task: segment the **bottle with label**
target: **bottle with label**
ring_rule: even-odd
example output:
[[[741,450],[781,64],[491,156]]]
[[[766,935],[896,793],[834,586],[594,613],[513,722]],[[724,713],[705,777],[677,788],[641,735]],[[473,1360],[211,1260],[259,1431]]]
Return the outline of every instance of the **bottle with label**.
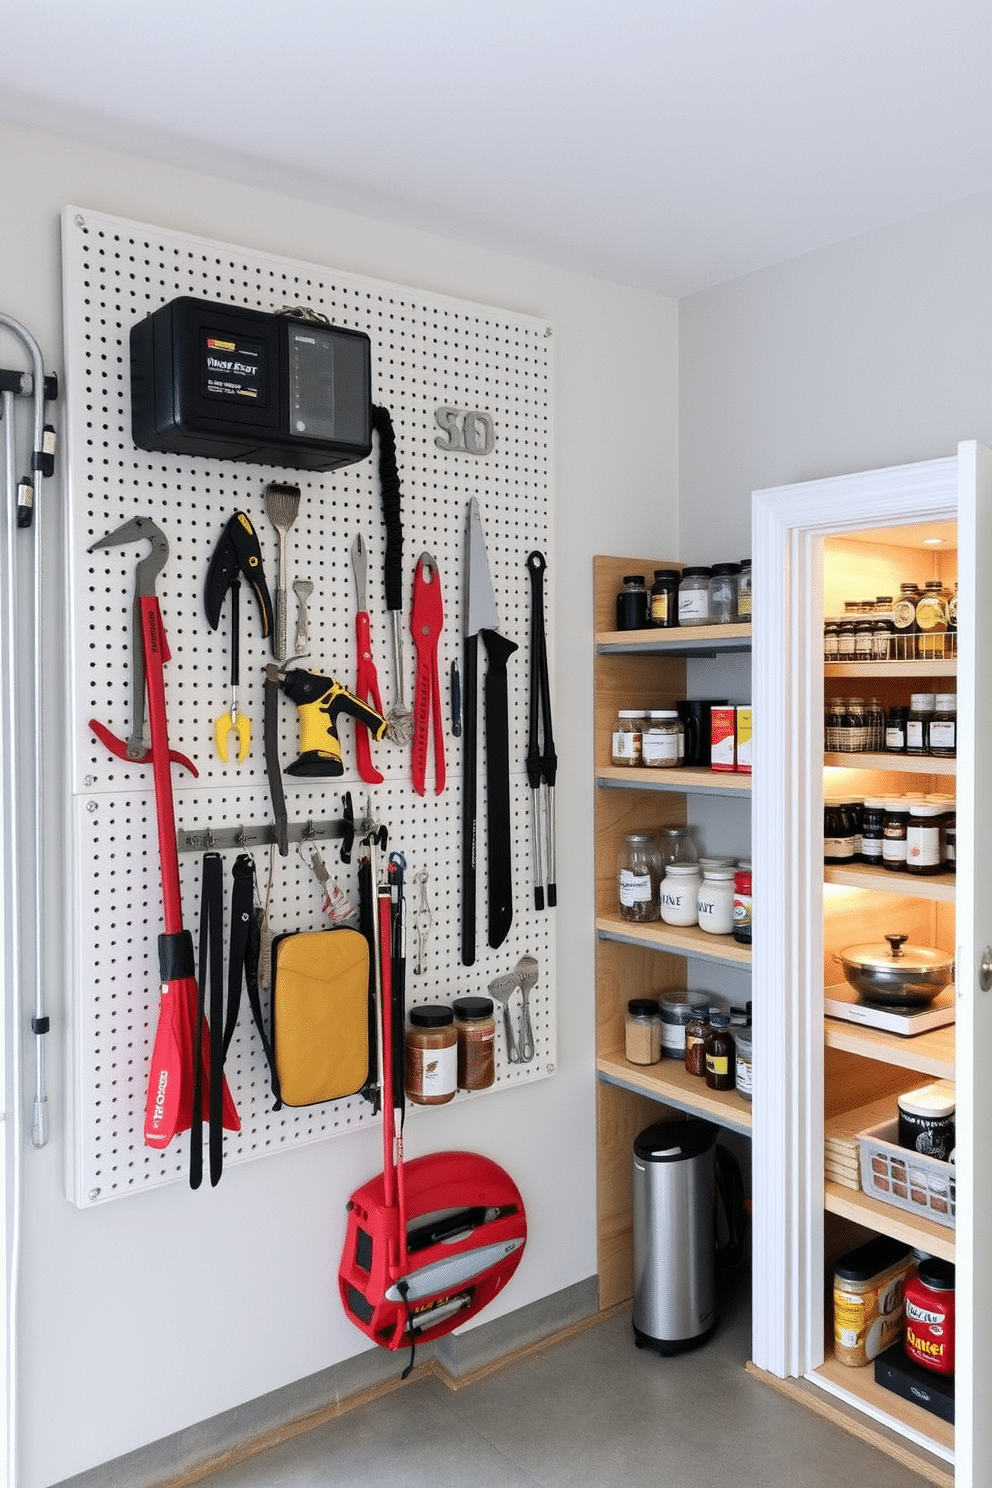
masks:
[[[738,623],[750,623],[752,614],[752,563],[751,558],[740,560],[740,570],[737,577],[736,586],[736,618]]]
[[[739,565],[735,563],[722,563],[713,565],[708,583],[709,599],[710,623],[719,624],[735,623],[737,618],[737,580],[740,572]]]
[[[733,930],[733,906],[735,870],[732,866],[722,867],[706,867],[697,896],[698,922],[701,929],[712,934],[730,935]]]
[[[753,1095],[752,1052],[752,1027],[748,1025],[734,1030],[735,1052],[735,1081],[737,1092],[745,1099],[751,1102]]]
[[[734,879],[733,916],[733,938],[740,943],[750,945],[752,941],[752,875],[750,871],[739,868]]]
[[[651,832],[635,832],[625,835],[618,862],[618,890],[619,912],[622,918],[635,922],[648,922],[659,917],[659,889],[661,874],[660,858]]]
[[[942,829],[943,811],[941,805],[925,802],[913,802],[909,808],[906,838],[906,868],[908,872],[922,875],[939,873],[943,866],[943,838]]]
[[[838,798],[832,798],[824,803],[824,862],[835,864],[849,864],[855,861],[856,855],[855,830],[855,822],[846,804]]]
[[[901,583],[900,588],[900,595],[895,601],[892,611],[893,635],[893,659],[903,661],[916,659],[916,608],[921,595],[916,583]]]
[[[486,1089],[495,1084],[495,1030],[494,1005],[490,997],[466,996],[455,1000],[453,1004],[454,1022],[457,1038],[457,1083],[459,1089],[467,1091]]]
[[[868,699],[866,706],[866,721],[867,729],[866,748],[868,752],[878,753],[883,751],[885,747],[885,712],[880,699],[874,697]]]
[[[907,732],[906,753],[912,755],[925,755],[929,753],[929,730],[930,722],[935,711],[935,694],[911,694],[910,710],[907,719]]]
[[[685,1067],[688,1073],[704,1078],[706,1072],[705,1059],[705,1043],[709,1028],[710,1013],[708,1006],[699,1009],[685,1026]]]
[[[693,863],[670,862],[666,865],[665,876],[662,880],[659,892],[660,916],[663,922],[677,926],[690,926],[698,923],[698,893],[701,881],[698,865]]]
[[[625,1017],[625,1056],[630,1063],[645,1065],[657,1063],[661,1060],[662,1033],[658,1002],[654,1000],[638,998],[628,1001]]]
[[[947,601],[941,580],[927,580],[916,608],[917,655],[920,660],[943,659],[945,654],[945,636],[948,626],[948,612]]]
[[[674,768],[683,764],[685,732],[684,725],[675,709],[667,710],[650,710],[646,716],[646,724],[642,736],[641,764],[649,768]]]
[[[696,566],[684,568],[680,576],[678,607],[678,622],[680,626],[693,626],[708,625],[710,621],[709,598],[709,580],[711,571],[709,567]]]
[[[612,735],[611,758],[613,766],[628,767],[640,767],[642,760],[643,732],[645,725],[645,718],[643,709],[623,709],[619,711]]]
[[[908,807],[901,797],[887,799],[883,827],[883,843],[882,866],[893,871],[904,871],[906,866],[907,836],[909,816]]]
[[[730,1019],[727,1013],[712,1011],[710,1017],[710,1028],[704,1044],[705,1078],[708,1089],[730,1090],[735,1088],[736,1079],[735,1056],[735,1040],[729,1029]]]
[[[442,1005],[422,1005],[411,1009],[405,1037],[405,1058],[404,1087],[408,1099],[415,1104],[436,1105],[449,1102],[454,1098],[457,1086],[457,1036],[452,1008]]]
[[[650,623],[652,627],[667,628],[678,626],[678,595],[680,572],[675,569],[654,569],[654,582],[650,590]]]
[[[885,799],[866,797],[863,804],[860,857],[863,862],[876,867],[882,867],[884,835]]]
[[[935,694],[935,710],[929,724],[929,748],[932,755],[944,757],[952,757],[956,756],[957,699],[956,694]]]
[[[909,709],[903,705],[895,705],[888,708],[885,721],[885,749],[889,752],[906,753],[907,729]]]
[[[647,628],[649,623],[648,595],[644,575],[625,575],[623,579],[624,589],[617,595],[616,608],[617,630],[638,630]]]
[[[955,1364],[955,1268],[953,1263],[932,1257],[920,1260],[916,1276],[907,1280],[905,1288],[905,1347],[907,1355],[917,1363],[941,1375],[953,1375]]]

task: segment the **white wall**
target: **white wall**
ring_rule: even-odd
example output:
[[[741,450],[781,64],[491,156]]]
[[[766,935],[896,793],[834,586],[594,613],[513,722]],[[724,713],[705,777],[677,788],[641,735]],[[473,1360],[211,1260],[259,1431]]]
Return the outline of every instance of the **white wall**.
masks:
[[[706,562],[739,557],[748,550],[752,489],[951,454],[960,439],[992,440],[992,194],[985,194],[747,276],[680,302],[680,510],[683,559]]]
[[[558,1072],[555,1078],[470,1107],[432,1113],[431,1146],[475,1146],[511,1169],[527,1201],[531,1235],[524,1262],[492,1317],[567,1286],[595,1272],[591,655],[591,558],[594,553],[677,551],[677,306],[672,301],[295,200],[219,181],[12,126],[0,125],[0,187],[5,227],[0,244],[0,308],[24,322],[40,341],[49,365],[62,370],[58,213],[66,202],[548,318],[556,325],[556,741],[559,755]],[[347,1195],[379,1165],[377,1133],[360,1133],[228,1170],[217,1191],[160,1190],[80,1213],[64,1199],[58,894],[54,887],[45,915],[53,933],[50,951],[52,1141],[45,1150],[25,1150],[21,1384],[22,1488],[50,1484],[360,1352],[366,1341],[345,1319],[336,1300],[336,1273]],[[39,523],[49,593],[55,614],[60,524],[55,486],[47,484]],[[58,687],[53,685],[48,775],[58,786]],[[46,674],[56,680],[64,666],[56,626],[46,629]],[[49,821],[55,886],[59,822]],[[0,363],[9,364],[14,352],[3,342]]]

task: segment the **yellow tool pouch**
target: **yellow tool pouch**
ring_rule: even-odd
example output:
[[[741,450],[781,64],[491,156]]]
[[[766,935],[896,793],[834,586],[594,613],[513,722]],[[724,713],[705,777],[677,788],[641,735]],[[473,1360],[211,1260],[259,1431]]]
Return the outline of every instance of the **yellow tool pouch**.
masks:
[[[372,1049],[370,1038],[369,945],[361,931],[341,927],[325,931],[296,933],[277,938],[273,944],[273,977],[271,1010],[274,1093],[283,1104],[296,1107],[336,1100],[359,1093],[369,1080]]]

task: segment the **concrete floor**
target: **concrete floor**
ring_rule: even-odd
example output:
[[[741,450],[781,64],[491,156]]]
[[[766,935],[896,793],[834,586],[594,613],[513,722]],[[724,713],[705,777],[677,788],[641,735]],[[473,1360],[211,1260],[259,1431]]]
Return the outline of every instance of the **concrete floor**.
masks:
[[[728,1488],[832,1488],[864,1482],[875,1488],[903,1488],[922,1481],[895,1462],[744,1373],[749,1350],[748,1309],[729,1302],[714,1339],[694,1352],[667,1359],[634,1347],[629,1316],[618,1315],[455,1392],[435,1377],[423,1378],[245,1463],[207,1479],[209,1488],[318,1488],[357,1483],[413,1488],[560,1488],[566,1485],[605,1485],[620,1488]]]

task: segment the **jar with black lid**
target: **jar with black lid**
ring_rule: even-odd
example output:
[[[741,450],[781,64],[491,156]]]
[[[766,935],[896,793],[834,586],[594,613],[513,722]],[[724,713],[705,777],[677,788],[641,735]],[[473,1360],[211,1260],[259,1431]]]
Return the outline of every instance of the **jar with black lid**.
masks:
[[[875,603],[875,611],[872,623],[873,635],[873,659],[885,661],[890,659],[892,651],[892,640],[894,629],[891,614],[892,600],[890,596],[879,596]]]
[[[710,624],[709,589],[710,567],[694,566],[683,569],[680,578],[678,604],[678,622],[680,626],[694,626]]]
[[[736,616],[738,623],[750,623],[752,614],[752,562],[750,558],[740,561],[739,570],[736,582]]]
[[[850,807],[838,798],[824,802],[824,862],[839,864],[854,862],[856,855],[855,830],[856,824]]]
[[[909,708],[903,705],[895,705],[888,708],[885,720],[885,749],[889,752],[906,753],[907,727]]]
[[[452,1008],[442,1005],[421,1005],[411,1009],[405,1037],[405,1071],[404,1086],[407,1098],[415,1104],[435,1105],[449,1102],[454,1098],[457,1086],[457,1036]]]
[[[710,1016],[710,1028],[704,1044],[705,1078],[707,1087],[716,1090],[730,1090],[735,1088],[736,1079],[734,1038],[729,1029],[730,1019],[726,1013],[713,1011]]]
[[[887,798],[883,827],[883,867],[895,871],[905,871],[909,814],[908,807],[901,797]]]
[[[861,861],[876,867],[882,867],[884,832],[885,800],[881,798],[866,797],[863,804],[860,855]]]
[[[495,1030],[494,1005],[490,997],[466,996],[456,999],[453,1004],[454,1024],[457,1036],[457,1084],[459,1089],[467,1091],[486,1089],[495,1084]]]
[[[624,589],[616,597],[616,617],[618,630],[638,630],[647,628],[649,623],[648,596],[643,575],[625,575],[623,579]]]
[[[847,615],[838,622],[838,638],[837,661],[842,662],[854,662],[856,654],[856,642],[857,620]]]
[[[654,573],[654,581],[650,590],[650,623],[652,627],[659,628],[675,627],[679,624],[678,609],[678,596],[680,571],[676,569],[656,569]]]
[[[948,614],[947,601],[941,579],[926,581],[923,593],[918,601],[916,615],[917,643],[917,657],[922,660],[943,659],[945,654],[945,636],[948,626]]]
[[[705,1058],[705,1042],[709,1030],[710,1010],[707,1006],[698,1010],[685,1026],[685,1069],[691,1074],[701,1077],[705,1076],[706,1071]]]
[[[855,660],[859,662],[871,662],[874,658],[874,620],[869,616],[865,616],[857,622],[855,633]]]
[[[893,606],[892,613],[894,644],[894,659],[899,661],[916,660],[916,607],[921,595],[916,583],[901,583],[900,594]]]
[[[868,698],[866,706],[866,724],[867,728],[866,749],[870,752],[883,752],[885,744],[885,714],[883,706],[879,698]]]
[[[839,627],[837,621],[826,621],[824,628],[824,662],[836,662],[839,658]]]
[[[926,802],[913,802],[909,808],[906,844],[906,868],[908,872],[922,875],[939,873],[943,866],[943,835],[942,831],[943,811],[939,804]]]
[[[838,733],[838,749],[842,752],[862,752],[866,749],[867,739],[867,720],[864,699],[852,696],[844,700]]]
[[[709,597],[710,623],[717,624],[737,623],[737,581],[741,566],[736,563],[720,563],[712,567],[708,583]]]
[[[929,750],[932,755],[943,757],[954,757],[956,753],[957,701],[956,694],[936,694],[935,699],[935,711],[930,721],[929,732]]]
[[[912,694],[909,713],[907,719],[906,753],[912,755],[925,755],[929,753],[929,730],[930,722],[935,710],[935,694]]]

